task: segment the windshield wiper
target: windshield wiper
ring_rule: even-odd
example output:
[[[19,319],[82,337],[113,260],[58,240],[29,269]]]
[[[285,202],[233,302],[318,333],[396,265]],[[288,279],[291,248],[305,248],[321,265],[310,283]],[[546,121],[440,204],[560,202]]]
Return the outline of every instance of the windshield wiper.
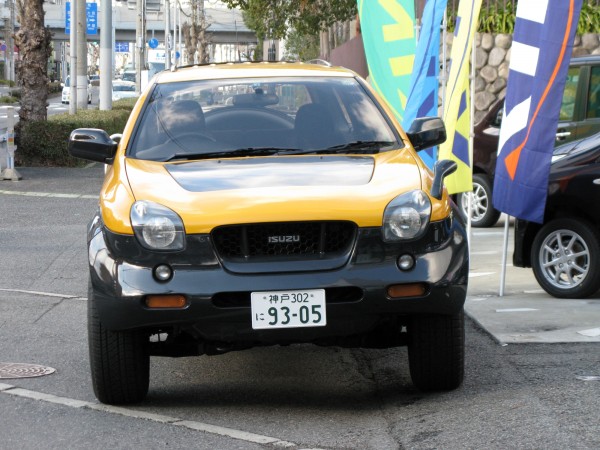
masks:
[[[295,149],[290,149],[278,147],[249,147],[229,151],[207,152],[188,152],[190,153],[181,152],[175,153],[164,161],[170,161],[178,159],[200,159],[223,158],[232,158],[244,156],[268,156],[277,154],[288,151],[292,151]]]
[[[384,147],[392,146],[397,143],[394,141],[363,141],[359,140],[344,144],[336,145],[323,150],[320,152],[332,152],[336,153],[349,150],[366,150],[370,151],[377,152]]]
[[[294,153],[295,154],[328,154],[353,153],[374,154],[379,152],[382,148],[394,145],[398,143],[394,141],[354,141],[348,143],[337,145],[323,149],[306,150],[306,151]]]

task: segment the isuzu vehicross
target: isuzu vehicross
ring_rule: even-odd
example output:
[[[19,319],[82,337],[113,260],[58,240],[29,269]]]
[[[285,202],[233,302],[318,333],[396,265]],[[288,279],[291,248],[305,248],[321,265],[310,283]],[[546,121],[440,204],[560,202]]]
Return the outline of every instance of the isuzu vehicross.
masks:
[[[364,79],[345,69],[300,63],[243,63],[187,67],[158,74],[139,98],[122,135],[110,137],[98,129],[77,129],[71,133],[69,147],[71,155],[108,164],[97,212],[89,226],[88,240],[90,273],[88,319],[91,372],[95,394],[101,402],[116,404],[142,401],[149,389],[149,356],[212,355],[259,346],[301,343],[349,347],[380,348],[408,345],[410,373],[414,384],[421,390],[454,389],[463,382],[464,334],[463,309],[468,279],[468,244],[463,224],[443,185],[443,178],[455,169],[455,163],[440,160],[432,173],[415,152],[445,141],[444,125],[439,118],[420,118],[406,134]]]

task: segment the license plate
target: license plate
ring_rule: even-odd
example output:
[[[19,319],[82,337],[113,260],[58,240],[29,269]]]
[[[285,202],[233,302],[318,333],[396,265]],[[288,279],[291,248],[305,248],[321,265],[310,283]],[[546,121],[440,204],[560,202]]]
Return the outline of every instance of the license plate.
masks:
[[[251,292],[252,329],[269,329],[326,326],[325,290],[320,289],[314,290],[279,291],[265,292]]]

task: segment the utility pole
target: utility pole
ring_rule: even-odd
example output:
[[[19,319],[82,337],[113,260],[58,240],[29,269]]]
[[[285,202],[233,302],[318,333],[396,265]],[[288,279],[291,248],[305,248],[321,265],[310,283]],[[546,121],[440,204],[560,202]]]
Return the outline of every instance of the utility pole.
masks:
[[[177,16],[178,38],[178,44],[177,49],[179,53],[179,59],[180,60],[176,61],[176,65],[179,66],[183,65],[182,61],[183,61],[182,35],[181,20],[181,4],[179,0],[177,0]]]
[[[169,70],[171,67],[171,52],[170,25],[170,0],[165,0],[165,29],[164,33],[165,51],[165,69]]]
[[[15,69],[14,46],[14,40],[13,36],[15,31],[14,29],[15,17],[15,0],[9,0],[10,10],[10,19],[9,30],[10,30],[8,39],[6,39],[7,43],[7,48],[9,56],[9,71],[8,76],[10,81],[15,81]]]
[[[88,97],[87,92],[88,86],[87,79],[87,37],[86,33],[87,27],[87,15],[86,0],[73,0],[78,3],[77,5],[76,27],[77,39],[77,93],[77,107],[81,109],[87,109],[87,101]]]
[[[112,109],[112,66],[114,46],[112,18],[112,0],[102,0],[102,19],[100,33],[100,93],[99,110],[108,110]]]
[[[136,51],[135,56],[136,78],[136,92],[141,93],[141,72],[145,66],[144,50],[145,46],[145,38],[144,15],[144,6],[145,0],[136,0],[136,7],[137,16],[136,27]]]
[[[79,0],[71,0],[70,5],[70,67],[69,69],[70,91],[69,114],[74,115],[77,111],[77,36],[77,4]]]

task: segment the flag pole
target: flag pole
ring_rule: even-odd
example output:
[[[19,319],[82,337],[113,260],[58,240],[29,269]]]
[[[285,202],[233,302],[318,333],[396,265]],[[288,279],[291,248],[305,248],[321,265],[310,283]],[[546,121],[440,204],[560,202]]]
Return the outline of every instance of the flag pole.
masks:
[[[471,179],[472,181],[473,169],[473,162],[474,128],[475,107],[474,103],[475,91],[475,82],[474,82],[476,75],[476,48],[475,41],[477,40],[474,32],[473,37],[471,57],[470,93],[470,120],[469,143],[469,157],[471,169]],[[471,218],[472,214],[472,204],[473,192],[471,187],[471,192],[467,194],[468,201],[467,230],[468,242],[471,243],[471,228],[472,222]]]
[[[507,213],[504,228],[504,235],[503,248],[502,263],[499,292],[499,296],[502,297],[504,296],[505,281],[507,261],[507,251],[508,247],[509,229],[510,217]]]
[[[447,34],[447,7],[444,11],[442,26],[442,70],[440,71],[441,93],[441,109],[442,113],[441,115],[443,118],[446,104],[447,73],[446,61],[447,57],[447,46],[446,42]]]

